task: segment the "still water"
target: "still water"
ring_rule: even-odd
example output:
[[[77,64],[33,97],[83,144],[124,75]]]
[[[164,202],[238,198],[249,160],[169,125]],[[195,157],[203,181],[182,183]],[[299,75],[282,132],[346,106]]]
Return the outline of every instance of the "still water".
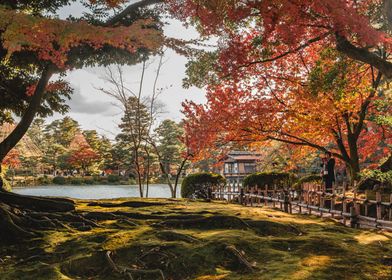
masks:
[[[78,185],[62,186],[57,185],[53,186],[25,187],[15,187],[12,191],[18,194],[38,196],[47,196],[66,197],[78,199],[106,199],[126,197],[140,197],[138,186],[134,185],[129,186],[107,185],[90,185],[76,186]],[[170,186],[162,184],[155,184],[150,186],[149,191],[149,198],[171,198]],[[177,197],[180,197],[180,186],[178,186]]]

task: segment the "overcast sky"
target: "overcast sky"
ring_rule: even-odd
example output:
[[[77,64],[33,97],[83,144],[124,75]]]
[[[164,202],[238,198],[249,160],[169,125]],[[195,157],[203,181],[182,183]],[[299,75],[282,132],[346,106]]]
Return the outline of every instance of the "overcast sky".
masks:
[[[100,133],[104,134],[111,138],[119,131],[117,126],[121,117],[121,111],[113,104],[114,100],[108,96],[100,92],[97,88],[106,88],[109,86],[101,79],[105,74],[105,68],[101,67],[95,67],[72,71],[67,75],[67,79],[75,90],[72,100],[67,103],[71,106],[69,115],[80,123],[83,129],[95,129]],[[204,102],[204,91],[198,88],[182,89],[182,80],[185,76],[185,66],[187,59],[177,54],[170,49],[165,52],[164,64],[161,70],[161,74],[158,81],[158,87],[167,88],[160,97],[160,101],[165,104],[165,113],[161,118],[170,118],[176,121],[182,120],[181,107],[181,103],[186,99],[198,102]],[[184,39],[193,39],[198,37],[198,32],[191,28],[187,29],[180,22],[173,20],[169,20],[170,24],[165,27],[165,35],[172,37]],[[124,72],[128,85],[135,89],[139,86],[142,65],[124,66]],[[143,90],[145,96],[150,95],[152,90],[157,66],[160,58],[153,58],[146,72],[145,82]],[[62,9],[60,14],[62,18],[72,15],[77,16],[81,14],[83,7],[79,4],[75,4]],[[48,119],[49,121],[63,117],[57,114],[53,117]]]

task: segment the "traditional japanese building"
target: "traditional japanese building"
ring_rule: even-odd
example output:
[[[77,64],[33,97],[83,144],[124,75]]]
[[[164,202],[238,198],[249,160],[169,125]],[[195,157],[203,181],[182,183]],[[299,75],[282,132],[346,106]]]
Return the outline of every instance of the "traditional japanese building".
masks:
[[[259,154],[246,151],[230,151],[227,155],[223,160],[223,164],[221,168],[220,173],[224,176],[229,180],[234,180],[238,181],[241,180],[248,175],[259,171],[258,168],[258,163],[261,158]]]
[[[19,142],[15,148],[19,155],[25,157],[25,158],[40,157],[42,156],[42,152],[38,147],[31,139],[26,133]],[[2,141],[15,129],[16,125],[11,123],[5,123],[0,126],[0,142]]]

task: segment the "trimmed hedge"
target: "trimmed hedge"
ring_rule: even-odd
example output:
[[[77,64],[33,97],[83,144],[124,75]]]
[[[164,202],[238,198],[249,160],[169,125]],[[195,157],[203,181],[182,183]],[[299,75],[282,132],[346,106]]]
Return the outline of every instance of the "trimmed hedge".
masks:
[[[116,183],[120,181],[120,176],[111,174],[107,176],[107,179],[109,183]]]
[[[208,197],[207,192],[209,187],[215,186],[222,185],[226,183],[226,179],[222,176],[218,174],[210,173],[194,173],[196,174],[191,174],[185,177],[181,185],[181,196],[184,198],[196,198],[205,199]]]
[[[59,185],[63,185],[67,184],[67,182],[66,178],[61,176],[56,176],[58,177],[54,177],[53,180],[53,184]]]
[[[82,185],[83,183],[83,179],[81,178],[71,178],[70,180],[70,184],[75,185]]]
[[[322,179],[323,178],[319,175],[315,174],[311,175],[310,175],[299,178],[299,179],[293,186],[294,189],[298,190],[300,189],[302,184],[305,183],[310,183],[312,182],[317,183],[321,183]]]
[[[262,172],[260,173],[256,173],[249,175],[244,179],[243,183],[244,187],[253,187],[257,186],[261,188],[264,188],[266,184],[270,187],[271,187],[275,185],[279,187],[283,187],[285,188],[292,187],[293,184],[297,181],[295,175],[291,173],[281,172]]]

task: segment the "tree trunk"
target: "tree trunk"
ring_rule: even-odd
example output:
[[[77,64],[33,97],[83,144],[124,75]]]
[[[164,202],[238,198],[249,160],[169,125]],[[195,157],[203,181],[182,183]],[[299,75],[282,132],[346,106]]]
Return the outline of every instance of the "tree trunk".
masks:
[[[359,158],[357,143],[357,138],[355,138],[351,135],[348,135],[348,143],[350,154],[350,161],[349,161],[351,177],[352,181],[350,182],[352,183],[359,178],[360,169]]]
[[[0,191],[0,201],[9,205],[13,205],[22,207],[26,209],[48,212],[66,212],[75,210],[74,202],[72,200],[63,198],[49,198],[39,197],[20,195],[13,193],[5,191]]]
[[[54,72],[49,65],[43,71],[40,79],[37,85],[30,103],[25,113],[18,124],[15,128],[0,144],[0,162],[2,162],[6,156],[16,145],[20,141],[27,131],[31,124],[41,104],[42,99],[45,93],[46,87],[50,79]]]

